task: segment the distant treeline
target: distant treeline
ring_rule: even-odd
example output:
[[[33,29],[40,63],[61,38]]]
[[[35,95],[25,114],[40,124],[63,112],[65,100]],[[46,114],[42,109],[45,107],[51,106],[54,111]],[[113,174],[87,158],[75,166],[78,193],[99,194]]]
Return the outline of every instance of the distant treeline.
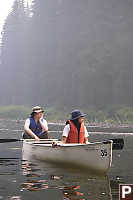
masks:
[[[86,109],[82,109],[82,111],[86,113],[85,122],[89,124],[101,124],[99,123],[108,124],[119,125],[126,124],[130,124],[130,126],[133,122],[133,107],[123,106],[117,106],[119,107],[113,106],[109,106],[109,107],[102,109],[97,109],[93,107],[91,107]],[[24,120],[29,117],[29,116],[31,112],[31,107],[29,106],[15,106],[12,105],[8,106],[0,106],[0,118],[3,119],[9,119]],[[58,107],[53,107],[49,108],[48,107],[44,108],[45,112],[44,113],[44,117],[50,122],[64,122],[68,119],[70,118],[70,114],[67,109],[63,109]]]
[[[132,111],[133,101],[133,43],[133,5],[127,1],[119,0],[115,1],[105,0],[91,0],[87,1],[77,0],[44,0],[34,1],[33,7],[29,9],[25,7],[22,0],[17,0],[14,4],[13,9],[6,21],[4,28],[1,52],[0,77],[0,105],[45,105],[51,108],[60,107],[70,111],[74,108],[84,108],[88,113],[88,121],[112,121],[124,122],[132,121],[133,117]],[[24,107],[21,112],[17,113],[17,110],[11,114],[18,113],[14,116],[19,118],[19,114],[24,117],[23,112],[26,113]],[[1,108],[2,116],[9,112],[5,109]],[[55,114],[51,110],[51,119],[58,118]],[[64,113],[61,108],[62,114],[60,118],[64,118]],[[111,109],[109,105],[113,105]],[[127,105],[126,107],[120,105]]]

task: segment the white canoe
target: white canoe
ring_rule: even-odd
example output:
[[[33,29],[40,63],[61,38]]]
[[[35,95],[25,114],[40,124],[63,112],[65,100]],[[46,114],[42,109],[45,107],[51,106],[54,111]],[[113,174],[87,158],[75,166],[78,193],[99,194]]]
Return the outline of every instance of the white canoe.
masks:
[[[58,142],[56,147],[52,147],[54,146],[52,144],[54,140],[41,140],[37,142],[31,139],[27,139],[23,141],[23,158],[24,160],[28,160],[32,158],[38,159],[43,161],[55,163],[59,163],[61,167],[63,164],[73,166],[87,168],[91,170],[95,171],[99,173],[107,173],[107,172],[111,166],[112,160],[112,142],[111,140],[104,142],[99,142],[84,144],[62,144]]]

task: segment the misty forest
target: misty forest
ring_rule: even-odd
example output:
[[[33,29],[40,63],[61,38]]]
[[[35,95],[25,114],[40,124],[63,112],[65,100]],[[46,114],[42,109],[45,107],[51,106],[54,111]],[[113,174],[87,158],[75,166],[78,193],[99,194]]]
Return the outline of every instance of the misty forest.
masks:
[[[25,8],[23,0],[18,0],[14,3],[12,12],[8,16],[4,26],[1,48],[0,79],[0,106],[15,105],[23,105],[27,106],[40,105],[44,105],[47,107],[52,107],[65,108],[69,111],[74,108],[79,108],[86,110],[92,107],[97,110],[112,107],[116,108],[121,106],[131,108],[133,107],[133,54],[133,1],[131,0],[40,0],[35,0],[31,10]],[[132,112],[132,119],[133,121],[133,110]]]

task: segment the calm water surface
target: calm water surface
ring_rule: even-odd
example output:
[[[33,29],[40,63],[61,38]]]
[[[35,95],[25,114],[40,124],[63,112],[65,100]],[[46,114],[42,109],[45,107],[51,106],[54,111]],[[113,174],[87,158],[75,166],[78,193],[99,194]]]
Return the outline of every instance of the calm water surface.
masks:
[[[89,141],[97,141],[102,140],[106,138],[110,138],[123,137],[125,142],[125,146],[123,150],[119,151],[113,151],[113,163],[110,171],[107,176],[103,177],[99,177],[95,175],[90,174],[89,171],[84,173],[80,170],[74,169],[63,168],[34,160],[30,162],[22,160],[22,142],[8,143],[0,144],[0,199],[9,200],[7,199],[22,200],[39,200],[44,199],[53,200],[81,200],[85,199],[94,200],[118,200],[118,187],[119,183],[133,183],[133,161],[132,157],[133,149],[132,151],[133,136],[130,134],[125,134],[97,133],[90,133]],[[0,121],[0,138],[21,138],[22,131],[23,127],[23,122],[9,121]],[[61,133],[57,132],[52,132],[51,136],[55,138],[60,138]],[[51,130],[58,130],[62,128],[60,126],[49,126]]]

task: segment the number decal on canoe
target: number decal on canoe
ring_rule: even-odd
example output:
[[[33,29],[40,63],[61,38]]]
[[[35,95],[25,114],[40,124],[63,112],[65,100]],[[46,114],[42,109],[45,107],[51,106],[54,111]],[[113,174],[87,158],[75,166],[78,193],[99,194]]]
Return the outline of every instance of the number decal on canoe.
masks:
[[[103,157],[107,156],[107,149],[102,149],[101,152],[101,156]]]

